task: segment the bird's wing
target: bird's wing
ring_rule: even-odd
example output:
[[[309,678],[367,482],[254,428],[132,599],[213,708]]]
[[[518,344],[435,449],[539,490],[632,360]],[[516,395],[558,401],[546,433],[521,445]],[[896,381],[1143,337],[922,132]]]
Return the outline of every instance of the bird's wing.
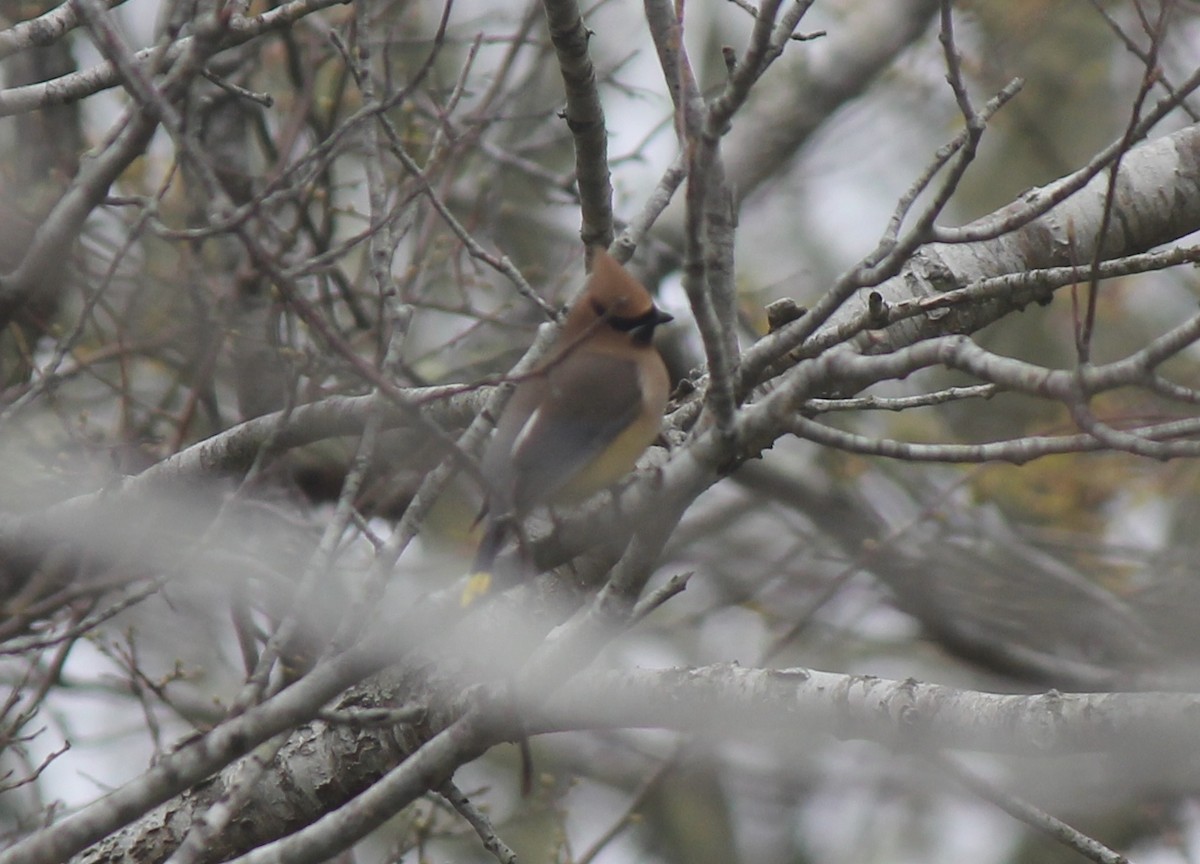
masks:
[[[643,396],[636,362],[604,353],[580,351],[548,369],[539,402],[516,433],[511,446],[511,467],[513,482],[513,505],[520,511],[552,499],[566,488],[594,460],[601,456],[638,417],[642,410]]]

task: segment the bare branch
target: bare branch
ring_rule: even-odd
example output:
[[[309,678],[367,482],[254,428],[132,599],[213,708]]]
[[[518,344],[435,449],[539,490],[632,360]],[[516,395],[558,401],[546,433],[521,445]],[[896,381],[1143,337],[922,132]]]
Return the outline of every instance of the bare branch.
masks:
[[[27,49],[51,45],[76,28],[80,22],[77,8],[68,2],[63,4],[36,17],[21,21],[0,32],[0,60]],[[123,4],[127,0],[105,0],[110,9]]]
[[[613,193],[608,165],[606,120],[596,84],[596,73],[587,49],[591,33],[584,23],[575,0],[543,0],[551,41],[554,46],[566,93],[565,120],[574,140],[575,161],[581,208],[580,237],[586,249],[599,244],[607,249],[613,238],[612,197]]]
[[[802,668],[766,669],[719,664],[689,668],[588,671],[574,678],[530,717],[531,730],[541,733],[584,728],[657,727],[704,735],[768,736],[769,740],[810,740],[817,734],[874,741],[905,752],[973,751],[1047,758],[1099,752],[1168,753],[1197,740],[1197,730],[1184,720],[1200,699],[1191,693],[1061,693],[1052,690],[1038,695],[986,693],[915,681],[830,673]]]
[[[120,73],[110,62],[45,82],[0,90],[0,117],[37,110],[78,100],[118,85],[120,81]],[[257,16],[232,18],[216,52],[243,44],[273,30],[284,28],[316,11],[349,2],[349,0],[293,0]],[[194,49],[195,36],[187,36],[173,43],[166,56],[167,66],[173,64],[178,58]],[[136,52],[131,59],[137,66],[155,57],[157,49],[147,48]]]

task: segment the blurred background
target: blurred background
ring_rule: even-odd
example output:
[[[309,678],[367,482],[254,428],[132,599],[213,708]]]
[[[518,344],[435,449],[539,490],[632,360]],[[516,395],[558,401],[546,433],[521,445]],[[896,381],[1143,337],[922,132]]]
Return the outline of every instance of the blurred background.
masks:
[[[1099,452],[966,467],[873,459],[789,438],[701,495],[667,546],[654,585],[690,571],[689,588],[610,645],[596,662],[620,668],[738,664],[868,674],[1001,692],[1192,688],[1200,655],[1197,465]],[[268,35],[221,52],[176,104],[234,206],[269,216],[261,242],[343,343],[403,387],[478,382],[507,371],[545,316],[465,247],[394,153],[411,153],[439,198],[482,248],[507,256],[549,304],[565,304],[583,274],[573,149],[541,5],[455,1],[440,37],[441,4],[383,0],[319,9]],[[100,489],[240,422],[332,396],[369,393],[371,381],[318,337],[245,250],[170,137],[158,130],[90,212],[76,239],[38,273],[37,289],[0,335],[0,508],[15,518]],[[332,437],[261,464],[249,478],[216,476],[179,497],[152,498],[93,529],[107,561],[88,583],[54,582],[52,560],[22,582],[19,563],[2,562],[5,719],[0,837],[12,837],[132,779],[182,738],[219,720],[246,675],[245,618],[265,633],[292,599],[341,488],[356,440]],[[535,793],[518,796],[516,748],[500,747],[457,774],[524,861],[783,862],[1054,862],[1075,857],[914,756],[796,730],[794,748],[662,731],[568,732],[534,739]],[[765,304],[786,296],[808,307],[877,243],[901,195],[961,125],[937,37],[937,3],[914,0],[817,0],[792,43],[736,119],[723,149],[739,205],[736,269],[742,347],[765,334]],[[1147,29],[1161,7],[1147,0],[977,0],[953,4],[965,79],[978,104],[1019,76],[1024,90],[990,122],[977,158],[940,222],[963,225],[1080,166],[1125,131],[1146,71]],[[1168,765],[1095,756],[1041,760],[970,755],[964,765],[1144,863],[1200,861],[1197,757],[1184,752]],[[678,152],[671,104],[639,3],[604,0],[583,7],[605,110],[617,226],[635,218]],[[16,270],[59,199],[127,121],[128,98],[119,87],[0,118],[0,271]],[[372,556],[441,454],[431,442],[400,433],[383,435],[355,504],[359,513],[318,584],[303,589],[304,637],[320,644],[361,594]],[[1073,430],[1063,404],[1007,394],[901,412],[844,410],[835,425],[864,436],[924,442],[977,442]],[[1192,266],[1108,280],[1097,305],[1096,362],[1118,359],[1194,312],[1200,286]],[[470,563],[479,490],[463,479],[441,496],[395,570],[383,606],[447,585]],[[704,362],[678,273],[683,220],[677,200],[654,225],[631,263],[675,318],[662,347],[677,381]],[[474,836],[432,798],[401,813],[355,852],[357,861],[489,860]],[[1057,369],[1075,363],[1073,304],[1063,293],[975,334],[985,348]],[[743,47],[754,22],[740,3],[711,0],[686,4],[686,43],[702,89],[715,94],[727,76],[721,46]],[[103,59],[83,28],[35,48],[0,47],[5,92],[95,67]],[[153,50],[192,30],[193,3],[125,0],[111,14],[128,45]],[[1154,59],[1160,82],[1181,82],[1200,66],[1200,6],[1175,2]],[[383,140],[391,293],[375,289],[365,239],[372,227],[368,152]],[[359,44],[386,106],[387,137],[363,122],[353,66]],[[1119,391],[1099,399],[1106,418],[1174,418],[1146,393]],[[0,2],[1,37],[57,5],[46,0]],[[871,391],[893,397],[963,383],[959,375],[927,373]],[[1152,138],[1196,122],[1194,98],[1157,126]],[[1173,379],[1194,386],[1197,353],[1172,360]],[[407,325],[402,351],[386,354],[391,332]]]

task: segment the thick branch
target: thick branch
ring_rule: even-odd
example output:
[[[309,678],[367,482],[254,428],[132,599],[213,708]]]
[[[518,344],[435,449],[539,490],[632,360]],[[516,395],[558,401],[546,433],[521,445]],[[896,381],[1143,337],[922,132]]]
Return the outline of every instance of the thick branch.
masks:
[[[759,669],[721,664],[697,668],[587,672],[577,676],[532,715],[530,727],[539,733],[592,728],[658,727],[693,733],[809,740],[817,732],[843,739],[867,739],[902,750],[963,750],[1038,757],[1094,753],[1194,752],[1200,745],[1200,728],[1189,719],[1200,711],[1200,695],[1187,693],[1001,694],[964,690],[934,684],[798,669]]]

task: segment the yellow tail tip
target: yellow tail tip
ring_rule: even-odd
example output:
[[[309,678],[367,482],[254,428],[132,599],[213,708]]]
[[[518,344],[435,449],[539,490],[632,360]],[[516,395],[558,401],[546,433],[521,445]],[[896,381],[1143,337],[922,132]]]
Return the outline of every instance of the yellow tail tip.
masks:
[[[460,598],[460,604],[464,608],[469,606],[489,592],[492,584],[492,573],[481,570],[470,575]]]

